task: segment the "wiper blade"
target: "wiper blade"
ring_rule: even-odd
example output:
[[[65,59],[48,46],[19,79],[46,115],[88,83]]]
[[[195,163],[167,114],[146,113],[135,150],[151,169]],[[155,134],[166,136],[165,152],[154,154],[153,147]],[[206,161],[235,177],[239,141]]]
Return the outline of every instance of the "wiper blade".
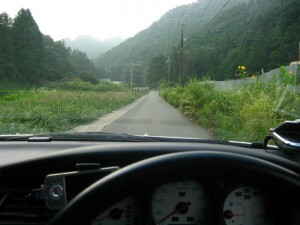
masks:
[[[34,136],[33,134],[18,134],[14,135],[0,135],[0,141],[28,141],[29,139],[30,138]]]
[[[0,141],[18,141],[39,142],[62,141],[109,141],[132,142],[178,142],[199,143],[205,143],[224,144],[228,144],[233,145],[230,142],[210,139],[195,138],[179,137],[159,136],[139,135],[119,134],[115,133],[95,132],[77,132],[73,133],[59,133],[39,134],[33,135],[35,134],[17,135],[0,135]]]
[[[59,133],[41,134],[33,135],[35,134],[30,134],[4,135],[0,135],[0,141],[17,141],[40,142],[63,141],[100,141],[123,142],[176,142],[197,143],[214,144],[218,144],[236,146],[248,148],[256,148],[263,149],[264,145],[263,143],[251,143],[245,142],[229,141],[210,139],[196,138],[180,137],[158,136],[139,135],[119,134],[115,133],[95,132],[76,132],[74,133]]]
[[[121,141],[119,142],[125,141],[129,142],[150,141],[158,141],[157,139],[149,137],[150,136],[139,136],[124,134],[107,133],[101,132],[77,132],[75,133],[61,133],[39,134],[36,135],[32,134],[28,134],[6,135],[0,135],[0,141],[17,141],[40,142],[63,141]]]
[[[61,133],[51,134],[49,135],[52,141],[61,141],[65,140],[72,141],[116,141],[125,142],[123,141],[130,142],[135,142],[144,141],[142,142],[149,141],[157,141],[156,139],[146,136],[140,136],[124,134],[107,133],[101,132],[78,132],[74,133]],[[38,135],[37,137],[42,137],[45,135],[41,136]]]

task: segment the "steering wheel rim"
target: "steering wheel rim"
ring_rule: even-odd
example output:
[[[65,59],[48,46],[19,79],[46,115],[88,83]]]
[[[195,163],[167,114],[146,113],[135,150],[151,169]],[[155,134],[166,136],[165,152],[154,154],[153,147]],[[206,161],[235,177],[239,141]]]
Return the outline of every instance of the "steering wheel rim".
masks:
[[[230,173],[231,175],[243,174],[247,174],[248,177],[260,177],[264,180],[269,179],[283,186],[287,184],[289,188],[295,188],[299,190],[300,184],[300,176],[295,172],[274,163],[261,159],[250,156],[234,153],[215,151],[201,151],[199,152],[187,152],[173,153],[154,157],[134,163],[119,170],[107,176],[96,182],[87,188],[70,201],[68,205],[66,206],[52,218],[48,225],[61,225],[68,224],[70,225],[90,223],[95,217],[108,208],[119,201],[133,194],[144,186],[151,185],[155,182],[163,182],[166,177],[168,183],[170,180],[170,173],[174,179],[187,179],[189,172],[196,170],[199,175],[208,173],[212,175],[219,173],[224,173],[226,168],[226,174]]]

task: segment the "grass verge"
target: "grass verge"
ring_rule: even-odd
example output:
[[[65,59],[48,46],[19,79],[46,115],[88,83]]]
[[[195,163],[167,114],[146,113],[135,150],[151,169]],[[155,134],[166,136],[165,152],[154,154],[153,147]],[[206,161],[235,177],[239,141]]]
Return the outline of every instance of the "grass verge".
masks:
[[[18,91],[0,97],[0,134],[31,133],[43,133],[62,132],[70,129],[76,126],[89,123],[103,115],[132,102],[143,94],[130,91],[108,92],[84,91],[52,90],[40,88],[42,89],[37,89]]]
[[[254,84],[242,85],[238,90],[232,91],[223,91],[215,89],[212,83],[206,82],[194,81],[189,82],[185,87],[162,88],[160,94],[163,98],[176,107],[185,115],[210,131],[216,139],[258,142],[262,142],[269,133],[269,129],[277,126],[285,120],[293,120],[299,118],[300,102],[300,98],[299,93],[295,87],[287,86],[288,84],[274,80],[268,83],[264,83],[257,80]],[[290,91],[286,91],[288,88]]]

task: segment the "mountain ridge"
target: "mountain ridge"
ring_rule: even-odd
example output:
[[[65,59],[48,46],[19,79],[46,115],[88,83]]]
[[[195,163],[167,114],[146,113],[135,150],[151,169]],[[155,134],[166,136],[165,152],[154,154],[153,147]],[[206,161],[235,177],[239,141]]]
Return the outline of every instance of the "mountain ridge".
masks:
[[[163,15],[161,16],[159,20],[154,22],[148,27],[138,33],[134,36],[126,40],[119,45],[118,45],[104,53],[98,60],[102,63],[106,64],[108,60],[110,62],[117,58],[118,63],[129,63],[128,58],[129,59],[136,64],[141,57],[139,54],[135,55],[131,52],[131,48],[138,49],[138,47],[144,48],[141,43],[140,39],[147,39],[146,36],[155,33],[151,42],[148,38],[147,44],[151,45],[151,44],[159,46],[156,48],[149,47],[145,49],[150,52],[145,61],[149,61],[155,55],[153,50],[161,49],[160,50],[159,54],[163,54],[172,49],[172,47],[178,46],[180,39],[180,33],[178,27],[178,22],[183,21],[187,25],[189,33],[184,35],[188,36],[193,33],[190,27],[189,29],[189,24],[184,21],[191,21],[190,25],[195,25],[192,17],[196,17],[198,11],[203,12],[201,20],[203,24],[213,17],[216,10],[222,7],[228,0],[213,1],[209,0],[197,0],[199,1],[186,5],[178,6],[168,11]],[[126,46],[127,50],[132,56],[125,56],[121,60],[122,55],[119,54],[120,49],[124,49]],[[251,0],[240,0],[231,4],[229,7],[231,7],[239,3],[248,2]],[[191,13],[187,13],[187,9],[191,9]],[[199,25],[196,24],[196,27],[199,28]],[[207,4],[210,6],[206,8]]]
[[[107,39],[101,41],[91,36],[87,35],[81,35],[79,36],[73,40],[69,38],[65,38],[64,40],[67,47],[69,47],[73,49],[77,49],[81,51],[85,52],[90,59],[93,59],[104,53],[117,45],[125,40],[124,38],[118,37],[107,38]]]
[[[109,76],[118,79],[122,79],[128,75],[130,64],[134,63],[144,67],[144,73],[138,76],[144,76],[151,60],[159,55],[170,56],[172,61],[171,68],[171,80],[177,82],[179,50],[180,34],[179,24],[183,23],[184,40],[184,60],[183,71],[185,75],[184,80],[192,76],[198,78],[206,76],[219,80],[230,79],[236,79],[237,67],[242,64],[247,65],[249,75],[258,72],[263,68],[266,70],[274,68],[292,61],[297,53],[299,31],[300,15],[300,3],[295,0],[281,1],[277,0],[263,1],[255,0],[223,1],[199,0],[195,3],[179,6],[170,10],[157,21],[147,28],[108,51],[95,60],[96,66],[105,68]],[[161,75],[161,79],[166,79],[166,72]]]

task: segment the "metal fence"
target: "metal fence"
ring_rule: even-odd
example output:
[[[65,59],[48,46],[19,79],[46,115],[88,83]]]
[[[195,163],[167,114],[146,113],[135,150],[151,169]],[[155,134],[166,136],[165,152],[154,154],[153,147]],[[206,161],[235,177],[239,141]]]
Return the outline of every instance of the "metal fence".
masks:
[[[280,68],[277,68],[265,73],[262,70],[262,75],[259,76],[253,79],[252,78],[240,79],[236,80],[218,81],[211,81],[211,83],[214,83],[215,87],[220,90],[235,90],[239,88],[241,84],[247,84],[255,82],[258,79],[263,82],[267,82],[274,78],[275,77],[276,79],[280,79]],[[299,83],[300,77],[300,70],[299,65],[295,64],[293,65],[285,66],[287,72],[290,72],[295,75],[296,83]]]

